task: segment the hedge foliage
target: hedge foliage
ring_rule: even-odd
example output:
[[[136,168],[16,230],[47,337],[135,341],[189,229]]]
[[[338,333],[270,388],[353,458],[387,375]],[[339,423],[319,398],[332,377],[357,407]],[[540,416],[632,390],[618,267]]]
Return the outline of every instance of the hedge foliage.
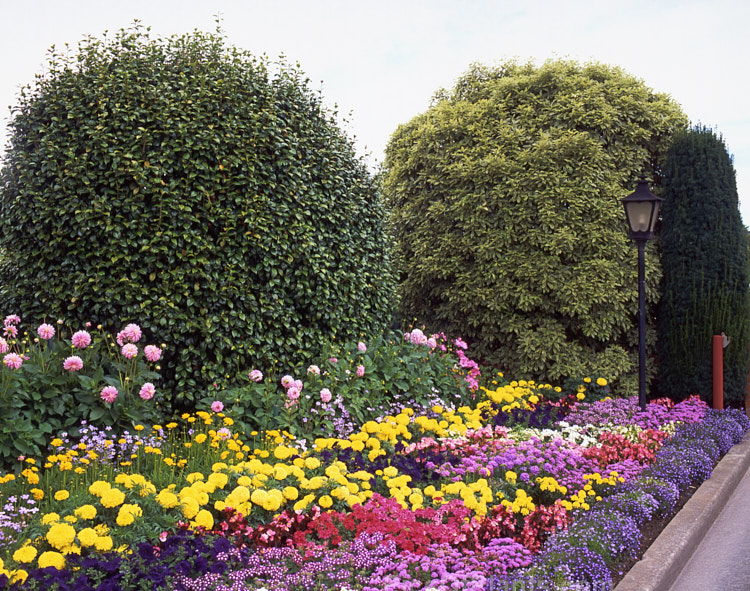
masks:
[[[620,199],[632,191],[641,172],[658,179],[659,165],[674,132],[686,126],[686,116],[668,96],[654,92],[641,81],[614,67],[561,60],[538,66],[508,62],[496,67],[473,66],[450,91],[439,92],[429,110],[396,129],[386,150],[384,187],[392,211],[399,252],[401,313],[452,335],[465,335],[475,353],[514,376],[554,381],[596,373],[610,377],[616,389],[637,385],[637,256],[628,236]],[[647,252],[647,298],[652,307],[657,300],[660,269],[651,244]]]
[[[741,219],[734,167],[723,140],[710,129],[698,126],[677,135],[667,154],[664,170],[664,202],[662,208],[661,246],[664,271],[663,292],[658,314],[659,392],[677,400],[697,393],[710,403],[712,388],[712,336],[723,333],[731,339],[724,353],[724,392],[726,402],[737,404],[744,403],[750,357],[750,273],[746,230]]]
[[[348,338],[375,332],[390,321],[393,287],[381,199],[369,174],[317,93],[311,92],[298,68],[227,47],[219,34],[198,33],[156,40],[139,26],[100,39],[87,38],[74,53],[51,52],[46,72],[23,90],[12,117],[10,141],[0,179],[0,245],[9,255],[0,272],[0,309],[23,315],[24,320],[61,317],[117,328],[125,322],[138,322],[147,333],[168,344],[161,373],[185,402],[206,384],[251,368],[301,363],[335,337]]]

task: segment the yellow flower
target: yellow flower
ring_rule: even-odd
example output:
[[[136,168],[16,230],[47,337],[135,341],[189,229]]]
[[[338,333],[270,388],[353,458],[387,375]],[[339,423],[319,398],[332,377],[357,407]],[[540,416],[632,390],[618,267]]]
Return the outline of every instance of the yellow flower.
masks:
[[[207,438],[206,434],[204,433],[200,433],[195,436],[194,440],[197,444],[201,444],[205,442]]]
[[[297,499],[299,495],[298,489],[292,486],[286,486],[283,490],[283,495],[285,499],[293,501]]]
[[[44,525],[52,524],[60,520],[60,518],[59,514],[53,512],[45,514],[42,518],[40,522]]]
[[[99,536],[93,528],[85,528],[78,532],[77,536],[80,543],[82,547],[90,547],[95,546]]]
[[[31,488],[30,491],[34,498],[34,499],[38,501],[43,499],[44,497],[44,493],[41,489],[35,488]]]
[[[65,565],[65,559],[63,555],[57,552],[51,551],[47,551],[39,556],[38,563],[39,568],[45,568],[51,566],[58,570],[62,570]]]
[[[124,527],[132,524],[136,518],[142,516],[142,509],[136,504],[126,504],[121,505],[115,522],[121,527]]]
[[[318,500],[318,504],[323,508],[326,509],[331,507],[333,503],[333,499],[328,495],[324,495]]]
[[[99,480],[100,481],[96,481],[89,486],[89,493],[95,496],[101,497],[106,491],[110,490],[111,486],[108,482]]]
[[[305,467],[310,470],[314,470],[318,468],[321,464],[319,459],[315,457],[309,457],[304,460]]]
[[[76,536],[75,528],[68,524],[60,522],[52,525],[46,535],[46,539],[51,546],[58,550],[64,550],[72,544]]]
[[[58,490],[54,495],[54,499],[57,501],[62,501],[68,499],[70,495],[68,491],[66,490]]]
[[[200,509],[199,503],[195,498],[187,496],[182,499],[180,503],[183,516],[188,519],[192,519],[196,516]]]
[[[111,488],[102,494],[101,501],[102,505],[107,508],[112,508],[116,507],[120,505],[124,502],[125,498],[125,494],[117,488]]]
[[[583,400],[585,399],[585,395],[583,392],[579,392],[576,394],[576,398],[579,400]]]
[[[601,387],[607,386],[607,380],[601,377],[597,379],[597,385]]]
[[[156,500],[160,505],[166,509],[170,509],[177,506],[179,503],[179,499],[174,493],[167,489],[163,489],[160,493],[155,496]]]
[[[195,517],[194,523],[198,526],[204,528],[208,530],[212,529],[214,525],[214,521],[213,516],[210,511],[205,509],[201,509]]]
[[[27,564],[33,562],[37,555],[37,549],[28,544],[23,546],[14,552],[12,557],[14,561],[18,563]]]
[[[113,541],[111,537],[107,535],[101,536],[96,539],[95,544],[96,550],[100,552],[107,552],[113,549]]]

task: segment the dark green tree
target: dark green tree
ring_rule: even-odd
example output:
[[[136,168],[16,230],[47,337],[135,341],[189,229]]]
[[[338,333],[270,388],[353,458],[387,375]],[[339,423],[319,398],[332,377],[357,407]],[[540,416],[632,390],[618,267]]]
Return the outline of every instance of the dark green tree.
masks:
[[[659,178],[659,164],[673,133],[688,124],[679,107],[666,95],[653,92],[639,80],[607,65],[552,61],[540,66],[510,62],[494,68],[475,66],[460,79],[452,91],[439,93],[430,109],[398,128],[387,147],[384,187],[389,200],[399,251],[401,313],[455,336],[464,336],[485,361],[496,364],[514,377],[556,381],[598,373],[620,383],[621,390],[637,391],[637,256],[628,237],[620,199],[632,191],[641,172]],[[647,298],[652,305],[658,297],[659,266],[651,244],[647,253]]]
[[[665,165],[661,236],[663,274],[663,293],[658,315],[659,392],[677,400],[696,393],[710,402],[712,393],[712,336],[723,333],[731,339],[724,353],[724,400],[735,405],[743,404],[746,392],[750,345],[750,277],[746,229],[741,220],[734,168],[723,139],[706,127],[697,126],[677,135],[667,154]]]
[[[349,338],[379,330],[390,322],[393,293],[382,204],[373,180],[342,130],[297,68],[226,46],[222,35],[198,33],[156,40],[138,25],[108,38],[84,40],[76,53],[52,53],[45,73],[22,91],[12,116],[11,137],[0,177],[0,245],[8,255],[0,273],[0,308],[28,319],[57,318],[98,323],[113,331],[132,321],[167,345],[162,371],[168,386],[185,402],[210,383],[256,367],[267,371],[306,361],[333,337]]]

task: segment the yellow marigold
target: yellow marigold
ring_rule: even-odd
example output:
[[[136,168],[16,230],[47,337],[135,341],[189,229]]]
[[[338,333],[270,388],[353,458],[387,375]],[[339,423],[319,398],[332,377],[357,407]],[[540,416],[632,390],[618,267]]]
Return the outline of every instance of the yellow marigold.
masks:
[[[68,499],[70,495],[68,491],[66,490],[57,490],[54,495],[54,499],[57,501],[62,501]]]
[[[100,480],[96,481],[89,486],[89,493],[100,498],[106,491],[110,490],[111,486],[108,482]]]
[[[180,501],[181,509],[183,516],[187,519],[193,519],[197,514],[200,509],[198,502],[195,498],[191,497],[185,497]]]
[[[305,458],[304,462],[305,466],[308,470],[314,470],[318,468],[321,464],[320,460],[316,457],[307,457],[309,458]]]
[[[113,508],[118,506],[122,504],[125,500],[125,493],[120,490],[116,488],[111,488],[102,494],[101,498],[101,502],[104,507],[109,508]]]
[[[58,570],[62,570],[65,565],[65,559],[63,555],[57,552],[51,551],[46,551],[39,556],[38,563],[39,568],[53,567]]]
[[[333,499],[328,495],[324,495],[318,500],[318,504],[323,508],[326,509],[331,507],[333,503]]]
[[[179,503],[178,497],[174,493],[167,489],[163,489],[160,493],[156,495],[156,500],[160,505],[166,509],[170,509],[176,507]]]
[[[601,387],[607,386],[608,381],[604,378],[601,377],[597,379],[597,385]]]
[[[277,489],[272,489],[268,494],[262,505],[265,510],[272,512],[274,512],[278,510],[284,502],[284,498],[282,492]]]
[[[200,444],[204,443],[207,439],[207,435],[204,433],[198,433],[194,438],[195,443]]]
[[[22,564],[27,564],[33,562],[37,556],[37,549],[29,544],[26,544],[14,552],[12,557],[15,562]]]
[[[390,478],[395,477],[397,476],[398,472],[397,468],[393,466],[387,466],[387,467],[383,469],[383,475]]]
[[[142,509],[136,504],[126,504],[121,505],[116,518],[116,522],[121,528],[132,524],[136,518],[142,516]]]
[[[276,458],[280,460],[284,460],[290,457],[294,451],[288,447],[282,445],[275,448],[273,453]]]
[[[101,536],[96,539],[95,544],[96,550],[100,552],[107,552],[113,549],[113,541],[111,537],[107,535]]]
[[[212,529],[214,525],[214,520],[213,516],[210,511],[205,509],[201,509],[195,517],[194,522],[196,526],[204,528],[208,530]]]
[[[292,501],[297,500],[299,496],[299,490],[293,486],[286,486],[282,492],[285,499]]]
[[[90,528],[85,528],[78,532],[77,536],[78,540],[82,547],[92,547],[96,545],[96,542],[99,537],[97,533],[94,529],[89,527]]]
[[[60,515],[54,512],[51,512],[46,514],[42,517],[41,522],[44,525],[52,524],[56,522],[60,521]]]
[[[71,546],[76,536],[76,529],[68,523],[60,522],[52,525],[46,535],[46,540],[51,546],[57,550],[63,550]]]

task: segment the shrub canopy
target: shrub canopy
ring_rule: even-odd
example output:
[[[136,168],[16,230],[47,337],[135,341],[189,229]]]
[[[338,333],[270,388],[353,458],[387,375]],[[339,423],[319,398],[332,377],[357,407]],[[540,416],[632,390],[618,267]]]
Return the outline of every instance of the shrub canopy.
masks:
[[[295,364],[307,359],[333,337],[348,338],[376,331],[389,321],[392,285],[380,197],[363,163],[356,158],[351,144],[297,68],[226,47],[219,35],[199,33],[155,40],[137,26],[109,38],[84,40],[74,55],[52,53],[46,73],[22,91],[10,125],[12,133],[0,179],[0,244],[9,256],[0,272],[2,309],[38,319],[54,317],[98,323],[116,329],[126,322],[135,322],[168,346],[161,369],[168,384],[186,395],[214,381],[254,367]]]
[[[667,95],[656,93],[622,70],[595,63],[582,66],[572,61],[552,61],[540,66],[510,62],[494,68],[475,66],[460,78],[452,92],[440,91],[430,109],[398,128],[387,146],[384,183],[399,247],[401,312],[455,335],[465,335],[478,355],[518,377],[558,381],[565,378],[599,373],[614,382],[625,377],[636,384],[637,258],[627,233],[620,199],[633,190],[635,181],[642,172],[658,179],[659,163],[674,132],[687,124],[684,114]],[[654,304],[660,275],[657,259],[648,254],[647,299]]]
[[[712,336],[723,333],[731,339],[724,353],[724,391],[726,401],[741,405],[745,399],[750,349],[750,278],[747,243],[747,230],[742,223],[734,169],[723,140],[706,127],[698,126],[677,135],[667,154],[664,170],[664,196],[661,237],[664,273],[663,294],[658,316],[659,392],[678,400],[697,393],[710,402],[712,390]]]

